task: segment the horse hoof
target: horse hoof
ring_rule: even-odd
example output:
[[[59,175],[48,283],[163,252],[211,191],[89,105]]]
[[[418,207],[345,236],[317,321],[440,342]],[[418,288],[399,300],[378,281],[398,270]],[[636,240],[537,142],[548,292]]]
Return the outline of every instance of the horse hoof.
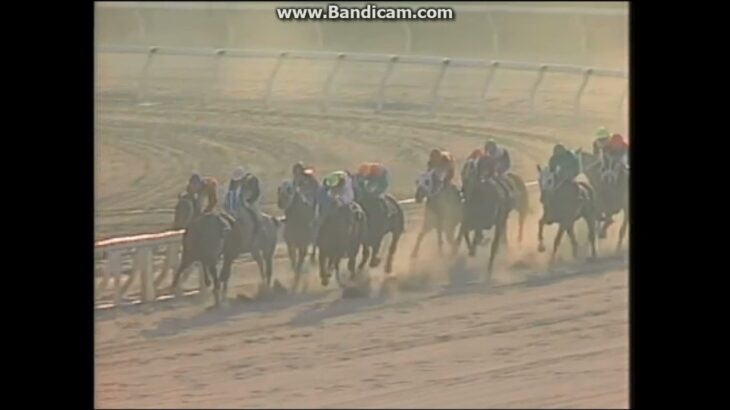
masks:
[[[546,248],[544,244],[539,244],[538,248],[538,252],[542,253],[546,251]]]

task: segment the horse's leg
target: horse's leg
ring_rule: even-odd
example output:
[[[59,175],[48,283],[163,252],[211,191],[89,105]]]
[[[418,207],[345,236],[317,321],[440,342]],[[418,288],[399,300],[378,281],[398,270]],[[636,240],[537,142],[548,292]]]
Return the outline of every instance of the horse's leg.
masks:
[[[456,255],[460,246],[462,239],[462,238],[466,238],[467,242],[467,246],[469,247],[468,239],[466,236],[465,231],[464,224],[462,223],[459,228],[459,230],[452,246],[452,256]]]
[[[357,268],[358,271],[362,271],[363,268],[370,258],[371,252],[370,250],[371,246],[366,243],[362,243],[362,258]],[[354,269],[356,262],[359,247],[356,247],[354,252],[350,251],[349,253],[348,268],[351,272],[351,276],[354,275],[355,269]]]
[[[566,228],[562,222],[559,226],[558,231],[554,240],[553,249],[553,251],[550,260],[550,265],[553,265],[555,261],[556,254],[557,252],[563,236],[566,230]]]
[[[414,259],[417,257],[420,247],[422,241],[427,232],[432,228],[426,226],[425,221],[422,229],[419,233],[417,237],[416,243],[410,256]]]
[[[294,274],[298,274],[299,269],[298,268],[297,247],[289,243],[287,243],[287,251],[290,263],[291,269],[296,273]]]
[[[443,255],[443,233],[440,225],[437,229],[438,249],[440,257],[441,256]]]
[[[401,232],[393,232],[392,235],[391,242],[389,247],[388,254],[385,267],[385,273],[389,275],[392,271],[392,266],[394,255],[396,251],[398,242],[401,235]]]
[[[519,210],[518,215],[519,218],[518,223],[519,223],[518,230],[518,244],[521,244],[523,239],[523,231],[524,225],[527,215],[527,211],[526,207],[524,207]]]
[[[605,239],[607,236],[607,232],[609,227],[614,223],[613,219],[611,215],[606,214],[604,221],[604,222],[598,235],[599,239]]]
[[[544,220],[545,217],[543,213],[543,215],[538,222],[538,252],[545,252],[545,247],[543,239],[543,231],[545,223]]]
[[[372,268],[376,268],[380,263],[381,261],[382,260],[378,257],[383,238],[383,236],[379,238],[373,243],[372,248],[372,255],[370,261],[370,265],[368,265]]]
[[[220,279],[219,279],[218,283],[214,283],[214,292],[216,306],[218,306],[221,300],[221,298],[225,299],[227,291],[227,284],[230,277],[233,262],[237,256],[237,254],[227,253],[223,255],[224,257],[223,265],[219,274]]]
[[[322,286],[328,286],[329,281],[330,277],[330,262],[328,259],[327,255],[323,255],[320,250],[319,260],[320,274],[320,278]]]
[[[479,239],[477,234],[478,230],[474,230],[474,231],[467,229],[464,234],[464,239],[466,243],[468,251],[468,256],[473,258],[476,254],[476,248],[478,244],[477,240]],[[470,236],[471,232],[474,232],[473,240]]]
[[[275,247],[271,247],[266,253],[264,263],[265,263],[267,280],[267,288],[271,288],[272,281],[273,277],[273,259]]]
[[[178,284],[181,274],[191,266],[193,262],[190,260],[184,260],[179,266],[173,278],[171,286],[171,290],[176,293],[179,293]],[[206,280],[206,286],[209,286],[209,284]]]
[[[209,274],[213,281],[214,289],[220,287],[217,269],[217,263],[216,258],[204,265],[204,271]],[[216,301],[216,306],[218,305],[218,301]]]
[[[629,220],[629,210],[627,205],[623,210],[623,219],[622,224],[620,228],[619,234],[618,245],[617,243],[616,253],[619,253],[621,250],[623,242],[626,232]]]
[[[573,258],[577,260],[578,258],[578,243],[575,235],[574,228],[574,222],[567,227],[566,231],[569,237],[571,244],[572,248]]]
[[[493,238],[491,246],[487,272],[487,284],[490,281],[493,270],[494,261],[499,247],[499,243],[502,237],[506,231],[506,216],[502,221],[498,221],[495,227],[494,238]]]
[[[266,285],[267,281],[264,256],[264,251],[257,249],[251,252],[251,257],[255,260],[258,267],[262,285]]]

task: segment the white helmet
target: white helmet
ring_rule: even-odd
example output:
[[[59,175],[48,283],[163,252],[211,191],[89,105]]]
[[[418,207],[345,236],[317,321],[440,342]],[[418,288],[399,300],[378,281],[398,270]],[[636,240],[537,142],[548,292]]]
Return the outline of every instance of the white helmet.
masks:
[[[235,168],[232,175],[231,179],[234,181],[239,181],[243,179],[246,174],[245,170],[242,166],[238,166],[240,167]]]

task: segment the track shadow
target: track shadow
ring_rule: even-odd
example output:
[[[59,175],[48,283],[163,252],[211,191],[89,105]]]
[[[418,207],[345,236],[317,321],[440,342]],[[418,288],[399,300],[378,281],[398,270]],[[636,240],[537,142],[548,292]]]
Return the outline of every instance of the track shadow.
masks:
[[[326,297],[329,292],[324,291],[292,295],[282,295],[268,299],[260,300],[250,300],[238,298],[229,298],[221,308],[201,307],[203,311],[193,317],[184,319],[178,318],[163,319],[154,330],[142,330],[142,336],[147,339],[151,339],[176,335],[193,329],[214,326],[232,319],[264,312],[273,312],[316,301]]]

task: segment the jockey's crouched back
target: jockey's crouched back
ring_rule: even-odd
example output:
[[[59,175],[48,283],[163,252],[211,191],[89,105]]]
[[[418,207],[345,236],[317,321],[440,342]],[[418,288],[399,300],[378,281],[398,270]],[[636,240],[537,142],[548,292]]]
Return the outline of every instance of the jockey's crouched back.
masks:
[[[218,204],[218,184],[216,179],[211,177],[203,177],[197,173],[193,173],[189,180],[186,188],[186,192],[192,195],[195,199],[196,213],[199,213],[202,199],[207,199],[207,203],[203,212],[208,213],[212,212]]]
[[[242,212],[249,212],[253,217],[255,227],[254,231],[258,231],[261,224],[261,215],[259,207],[259,201],[261,194],[261,188],[259,180],[255,175],[245,171],[241,166],[235,169],[230,181],[224,206],[226,211],[238,219],[242,217]]]

